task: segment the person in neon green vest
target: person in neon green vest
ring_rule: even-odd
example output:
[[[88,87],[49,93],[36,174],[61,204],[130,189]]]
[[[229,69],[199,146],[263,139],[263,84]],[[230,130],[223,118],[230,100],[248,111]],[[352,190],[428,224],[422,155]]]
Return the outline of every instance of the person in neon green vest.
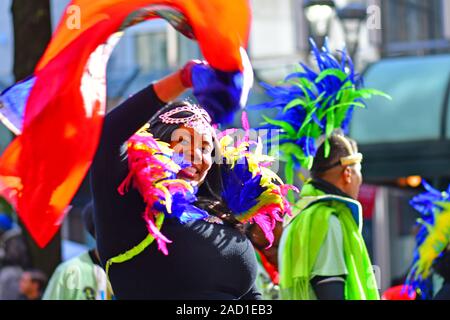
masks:
[[[112,300],[112,290],[108,281],[104,270],[101,265],[97,249],[93,248],[59,265],[53,274],[43,294],[42,300]],[[86,231],[95,239],[96,237],[95,226],[93,218],[93,203],[89,202],[85,207],[82,214]]]
[[[293,215],[284,221],[284,229],[279,248],[279,263],[281,298],[291,300],[379,300],[379,294],[372,265],[361,233],[362,227],[362,211],[360,203],[356,201],[362,181],[361,167],[362,155],[358,152],[356,142],[340,134],[333,133],[329,139],[330,152],[328,157],[325,156],[325,143],[320,146],[315,156],[311,172],[312,179],[306,182],[302,189],[299,200],[293,208]]]

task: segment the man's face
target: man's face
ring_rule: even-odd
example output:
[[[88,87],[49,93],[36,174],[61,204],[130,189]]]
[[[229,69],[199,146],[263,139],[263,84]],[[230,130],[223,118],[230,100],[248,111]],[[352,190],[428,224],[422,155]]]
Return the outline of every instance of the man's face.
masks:
[[[349,167],[351,174],[351,178],[348,185],[348,188],[347,192],[353,199],[357,199],[359,194],[360,188],[362,184],[363,180],[362,173],[362,167],[360,162],[356,164]]]
[[[27,295],[33,290],[33,286],[36,285],[33,283],[31,275],[27,272],[24,272],[21,277],[19,284],[19,289],[21,294],[26,295]]]

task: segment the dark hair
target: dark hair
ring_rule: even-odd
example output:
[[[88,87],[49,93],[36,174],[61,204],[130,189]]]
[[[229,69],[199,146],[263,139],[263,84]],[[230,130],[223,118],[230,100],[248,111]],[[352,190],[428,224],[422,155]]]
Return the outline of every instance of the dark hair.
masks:
[[[330,136],[328,140],[330,145],[330,152],[328,157],[325,157],[325,143],[322,143],[319,148],[314,159],[313,165],[311,169],[311,174],[313,178],[318,178],[322,177],[324,173],[340,164],[340,159],[358,151],[356,141],[340,134],[335,133]],[[352,150],[349,150],[346,141],[350,144]]]
[[[2,259],[0,259],[0,267],[7,266],[19,266],[24,269],[31,266],[31,258],[28,244],[22,232],[22,228],[17,227],[13,229],[2,235],[0,246],[3,248],[4,252]]]
[[[96,239],[96,232],[94,220],[94,210],[93,201],[91,201],[83,208],[82,215],[83,220],[86,231],[90,234],[90,236]]]
[[[30,270],[26,270],[25,273],[27,273],[30,275],[31,281],[38,284],[38,289],[41,294],[44,290],[46,286],[48,279],[46,275],[41,271],[36,269],[32,269]]]
[[[214,161],[208,173],[204,182],[199,188],[197,195],[198,200],[195,205],[211,214],[219,217],[226,222],[240,229],[241,225],[239,221],[236,220],[224,202],[221,196],[223,189],[221,167],[221,161]],[[165,106],[156,113],[149,122],[150,127],[149,130],[154,137],[167,143],[171,142],[173,132],[181,126],[178,124],[168,124],[164,123],[160,120],[159,116],[173,109],[191,104],[186,101],[176,101]],[[212,152],[212,159],[221,160],[220,148],[215,133],[212,137],[214,148]],[[173,118],[183,118],[192,116],[192,112],[185,111],[172,115]]]

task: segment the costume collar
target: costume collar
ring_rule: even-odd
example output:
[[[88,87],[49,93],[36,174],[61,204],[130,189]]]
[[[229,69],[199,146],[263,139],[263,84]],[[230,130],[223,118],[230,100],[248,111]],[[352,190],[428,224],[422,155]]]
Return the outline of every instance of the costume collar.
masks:
[[[318,178],[311,180],[311,182],[310,182],[315,188],[320,190],[327,194],[340,196],[352,199],[349,195],[338,188],[334,185],[322,179]]]
[[[357,225],[360,232],[362,232],[363,219],[362,218],[362,209],[361,205],[358,201],[353,199],[348,195],[333,185],[321,179],[309,180],[303,187],[300,200],[294,206],[295,211],[291,217],[285,217],[283,225],[285,227],[292,222],[297,215],[310,206],[320,202],[338,201],[344,204],[350,211]],[[304,193],[306,189],[309,185],[308,192]],[[315,191],[311,190],[315,188]]]

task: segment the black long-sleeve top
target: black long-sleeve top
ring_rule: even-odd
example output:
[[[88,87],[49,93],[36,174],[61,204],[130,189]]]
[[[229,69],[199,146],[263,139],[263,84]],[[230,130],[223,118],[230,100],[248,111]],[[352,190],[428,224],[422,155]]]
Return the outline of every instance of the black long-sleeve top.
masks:
[[[214,224],[201,220],[182,225],[178,220],[166,218],[161,231],[174,243],[168,244],[169,255],[165,256],[158,250],[155,242],[131,260],[120,264],[113,264],[110,268],[109,274],[116,299],[259,299],[260,295],[256,290],[254,284],[256,276],[257,264],[254,250],[250,241],[241,232],[229,225]],[[157,112],[165,103],[158,98],[151,85],[136,94],[106,115],[102,134],[98,150],[91,168],[91,186],[94,202],[97,244],[102,264],[106,265],[107,260],[129,250],[141,242],[148,234],[143,215],[145,204],[139,192],[132,188],[122,197],[116,189],[128,174],[128,164],[121,151],[123,144]]]

